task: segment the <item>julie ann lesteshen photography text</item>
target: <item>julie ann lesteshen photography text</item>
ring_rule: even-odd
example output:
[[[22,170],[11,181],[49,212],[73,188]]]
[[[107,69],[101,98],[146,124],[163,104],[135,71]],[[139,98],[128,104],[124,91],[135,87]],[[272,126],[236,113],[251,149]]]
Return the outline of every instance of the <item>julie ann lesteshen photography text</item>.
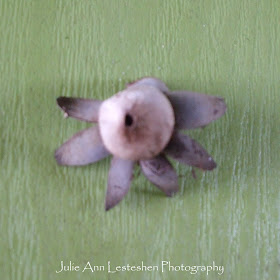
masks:
[[[192,265],[178,264],[174,264],[166,260],[162,260],[160,264],[156,265],[149,265],[144,263],[142,260],[140,264],[131,264],[113,265],[110,260],[104,265],[98,265],[90,261],[88,261],[81,265],[71,261],[67,262],[61,261],[56,273],[66,273],[73,272],[90,273],[99,272],[107,273],[126,272],[130,271],[131,272],[152,271],[156,271],[164,273],[169,271],[172,272],[184,272],[192,274],[203,273],[209,274],[210,273],[216,273],[221,276],[224,272],[224,265],[216,265],[214,261],[208,265]]]

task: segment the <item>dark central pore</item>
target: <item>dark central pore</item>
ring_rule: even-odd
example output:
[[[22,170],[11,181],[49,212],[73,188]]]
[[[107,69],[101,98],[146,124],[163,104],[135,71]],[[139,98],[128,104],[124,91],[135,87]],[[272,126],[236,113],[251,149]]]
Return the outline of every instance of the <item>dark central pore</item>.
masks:
[[[128,127],[132,126],[133,123],[133,119],[131,115],[130,114],[126,114],[125,117],[125,126]]]

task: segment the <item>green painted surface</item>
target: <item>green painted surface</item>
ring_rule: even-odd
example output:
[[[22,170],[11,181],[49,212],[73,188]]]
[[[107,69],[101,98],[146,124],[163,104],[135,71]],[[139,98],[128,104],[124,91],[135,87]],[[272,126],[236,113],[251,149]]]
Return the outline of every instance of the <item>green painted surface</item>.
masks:
[[[187,1],[131,1],[127,0],[111,1],[31,1],[1,0],[0,5],[0,26],[1,30],[0,53],[0,124],[1,132],[0,155],[1,162],[0,201],[0,253],[1,279],[219,279],[279,279],[280,261],[279,126],[280,46],[280,2],[276,0],[245,1],[239,0]],[[174,164],[180,175],[180,192],[172,199],[166,198],[141,175],[135,178],[131,190],[122,203],[107,213],[103,211],[109,159],[88,167],[70,168],[57,166],[52,152],[74,133],[88,125],[72,119],[64,120],[54,100],[60,95],[90,97],[104,99],[122,89],[127,82],[146,75],[156,76],[166,81],[171,89],[186,89],[222,96],[226,99],[228,110],[226,116],[203,130],[191,131],[191,135],[207,148],[219,165],[214,172],[200,173],[197,180],[192,178],[189,167]],[[216,272],[191,274],[187,272],[120,272],[112,274],[106,272],[65,272],[56,274],[62,260],[83,267],[89,261],[94,265],[106,265],[109,260],[112,266],[131,264],[159,265],[165,260],[174,265],[210,265],[214,262],[225,267],[221,277]]]

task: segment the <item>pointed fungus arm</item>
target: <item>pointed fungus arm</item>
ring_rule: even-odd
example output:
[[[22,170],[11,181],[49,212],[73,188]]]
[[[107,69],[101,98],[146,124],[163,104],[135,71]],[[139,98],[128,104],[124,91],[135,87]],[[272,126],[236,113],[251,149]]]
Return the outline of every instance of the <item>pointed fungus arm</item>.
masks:
[[[175,91],[168,94],[167,95],[173,107],[175,115],[175,127],[178,129],[193,129],[203,127],[216,120],[225,114],[227,108],[223,98],[204,94],[186,91]]]
[[[161,190],[168,196],[173,196],[179,189],[178,182],[178,178],[176,173],[174,169],[170,163],[166,158],[164,155],[160,155],[150,160],[141,160],[140,163],[141,168],[143,173],[147,179],[155,185]]]
[[[85,165],[96,162],[108,156],[109,153],[104,146],[101,138],[99,132],[98,126],[95,126],[88,128],[79,132],[72,137],[59,147],[55,152],[55,157],[58,164],[61,165],[76,166]]]
[[[202,146],[188,136],[183,134],[178,133],[174,133],[168,145],[164,151],[167,155],[182,163],[199,168],[203,170],[207,170],[209,171],[216,168],[216,164],[213,159]]]
[[[165,83],[159,79],[158,78],[150,77],[145,77],[138,80],[132,82],[128,84],[127,83],[127,88],[129,87],[141,85],[146,85],[154,87],[161,91],[161,92],[166,94],[167,92],[168,94],[169,90]]]
[[[60,108],[65,112],[66,116],[69,116],[83,121],[90,122],[97,122],[98,120],[98,115],[100,106],[102,102],[102,101],[91,99],[76,98],[66,97],[61,97],[57,98],[57,103]]]
[[[105,210],[108,211],[120,202],[124,197],[127,193],[130,187],[133,176],[134,161],[128,160],[120,159],[116,157],[112,157],[111,165],[108,177],[108,183],[106,197],[105,206]]]

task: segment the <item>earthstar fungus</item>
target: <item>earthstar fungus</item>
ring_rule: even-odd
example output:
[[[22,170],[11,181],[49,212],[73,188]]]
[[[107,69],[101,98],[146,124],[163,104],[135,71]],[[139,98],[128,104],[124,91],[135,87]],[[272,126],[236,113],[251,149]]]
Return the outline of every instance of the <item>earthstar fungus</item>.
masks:
[[[109,210],[121,201],[128,191],[132,182],[134,164],[139,163],[142,171],[146,178],[160,189],[168,196],[174,195],[179,189],[178,178],[174,169],[166,156],[170,157],[182,163],[205,170],[209,171],[215,168],[216,164],[212,158],[202,146],[186,135],[178,131],[182,129],[193,129],[205,126],[224,115],[227,108],[223,98],[187,91],[170,91],[161,80],[151,77],[145,77],[127,85],[126,89],[116,94],[104,101],[89,99],[65,97],[58,97],[57,103],[67,116],[88,122],[97,124],[76,134],[55,151],[55,157],[59,165],[77,166],[85,165],[96,162],[108,156],[113,155],[109,172],[105,205],[105,209]]]

